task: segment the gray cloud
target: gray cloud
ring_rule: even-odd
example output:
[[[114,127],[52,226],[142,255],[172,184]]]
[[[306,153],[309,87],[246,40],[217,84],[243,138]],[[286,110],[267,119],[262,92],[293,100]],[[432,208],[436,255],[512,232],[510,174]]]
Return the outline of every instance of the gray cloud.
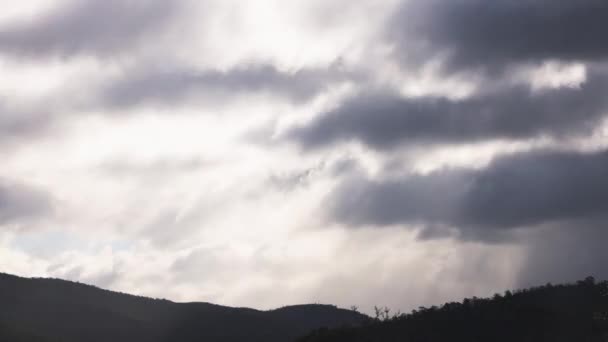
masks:
[[[604,36],[608,29],[608,3],[601,0],[562,1],[544,0],[523,0],[519,1],[501,0],[494,1],[476,0],[430,0],[428,1],[407,1],[396,15],[389,27],[389,39],[396,42],[400,56],[406,60],[419,62],[434,56],[447,56],[447,70],[454,71],[469,69],[480,69],[488,71],[502,70],[511,65],[523,63],[533,63],[545,60],[578,61],[599,61],[608,57],[608,48],[604,42]]]
[[[483,170],[448,169],[425,175],[410,175],[399,179],[371,180],[359,177],[350,178],[333,191],[326,201],[333,219],[348,225],[375,225],[380,226],[410,224],[422,225],[431,230],[441,227],[457,228],[463,238],[480,239],[491,239],[494,233],[500,235],[511,229],[537,226],[545,223],[602,217],[608,214],[608,183],[605,176],[608,172],[608,151],[589,154],[580,154],[572,152],[539,151],[512,155],[497,159]]]
[[[15,183],[0,179],[0,225],[11,224],[17,224],[31,221],[42,217],[52,212],[52,202],[50,196],[42,191],[25,185]]]
[[[146,162],[139,162],[116,160],[105,162],[95,167],[95,171],[113,177],[136,177],[140,179],[163,177],[174,174],[188,173],[215,166],[219,162],[203,160],[199,158],[193,158],[185,160],[159,159]]]
[[[101,106],[120,107],[125,107],[148,103],[174,105],[183,101],[193,95],[209,99],[223,98],[236,94],[246,94],[263,93],[286,97],[294,101],[301,101],[309,99],[324,89],[333,82],[344,80],[349,77],[335,66],[331,66],[325,69],[302,69],[292,72],[281,71],[269,64],[253,64],[240,66],[225,71],[213,70],[205,70],[201,71],[183,68],[144,68],[127,72],[123,78],[111,83],[102,91],[101,100]]]
[[[264,192],[268,189],[269,186],[282,192],[290,192],[302,188],[308,187],[315,179],[317,177],[325,171],[328,166],[324,160],[314,165],[304,167],[286,172],[279,172],[281,173],[274,172],[269,176],[264,185]]]
[[[180,280],[192,280],[193,275],[197,281],[213,276],[212,277],[217,280],[220,275],[225,276],[226,265],[227,261],[222,259],[223,252],[225,255],[225,250],[217,248],[198,248],[186,255],[175,260],[171,266],[171,270],[174,274],[174,276]]]
[[[4,97],[0,96],[0,150],[9,148],[13,150],[21,144],[34,142],[38,139],[52,132],[56,121],[57,108],[53,108],[53,104],[44,103],[43,101],[30,103],[26,105],[16,105],[6,101]]]
[[[48,128],[51,123],[49,117],[37,115],[32,115],[24,113],[18,116],[17,115],[7,114],[0,109],[0,146],[7,144],[11,144],[22,141],[24,139],[28,139],[44,131]]]
[[[6,24],[0,26],[0,53],[21,57],[34,58],[59,57],[70,57],[76,55],[85,55],[108,56],[122,53],[126,50],[131,50],[144,38],[153,38],[170,18],[175,14],[181,1],[106,0],[102,1],[89,0],[83,1],[76,1],[72,0],[51,11],[34,18]]]
[[[436,97],[404,98],[394,93],[372,93],[360,95],[347,100],[337,108],[319,116],[310,123],[296,127],[287,133],[287,138],[294,140],[307,149],[319,148],[341,141],[357,140],[375,149],[393,148],[402,145],[466,143],[494,139],[522,139],[533,138],[539,135],[566,136],[589,133],[608,108],[605,92],[608,88],[608,79],[601,73],[590,74],[588,81],[579,88],[561,88],[534,92],[525,86],[514,86],[477,94],[462,101]]]

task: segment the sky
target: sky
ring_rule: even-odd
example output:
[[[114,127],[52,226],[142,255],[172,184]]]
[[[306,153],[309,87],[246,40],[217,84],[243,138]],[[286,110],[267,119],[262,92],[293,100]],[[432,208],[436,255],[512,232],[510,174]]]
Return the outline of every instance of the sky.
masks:
[[[355,305],[369,313],[375,304],[403,311],[528,286],[579,280],[589,275],[608,279],[607,221],[608,211],[608,79],[608,2],[601,0],[331,0],[29,0],[17,2],[4,0],[0,23],[0,271],[30,277],[52,277],[78,281],[113,290],[183,302],[194,301],[268,309],[299,303],[330,303],[345,307]]]

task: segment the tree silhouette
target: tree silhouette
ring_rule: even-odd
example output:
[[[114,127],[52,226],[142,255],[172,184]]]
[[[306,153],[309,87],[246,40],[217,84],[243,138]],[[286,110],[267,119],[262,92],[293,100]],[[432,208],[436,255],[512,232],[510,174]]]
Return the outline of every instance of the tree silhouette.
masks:
[[[588,342],[604,342],[608,336],[608,282],[597,282],[592,276],[574,284],[560,285],[547,285],[513,292],[507,291],[504,296],[496,294],[491,298],[468,298],[459,303],[455,302],[447,303],[439,307],[421,307],[409,314],[388,316],[386,308],[374,307],[376,319],[369,324],[359,327],[351,327],[316,331],[302,338],[299,342],[356,342],[360,341],[371,342],[375,341],[435,342],[447,341],[454,342],[486,341],[509,342],[515,341],[534,342],[542,341],[563,342],[581,341]]]

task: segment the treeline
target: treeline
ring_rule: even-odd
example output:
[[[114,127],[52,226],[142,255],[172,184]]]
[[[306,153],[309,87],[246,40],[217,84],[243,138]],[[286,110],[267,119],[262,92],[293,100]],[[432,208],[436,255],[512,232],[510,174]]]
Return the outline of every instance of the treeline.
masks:
[[[435,342],[448,341],[453,342],[468,341],[523,342],[530,341],[573,342],[591,342],[608,341],[608,282],[596,282],[594,278],[589,277],[574,284],[558,285],[548,285],[494,295],[492,298],[468,298],[461,302],[451,302],[438,307],[422,307],[407,314],[391,315],[388,310],[376,309],[376,319],[371,319],[361,327],[349,327],[334,329],[319,329],[300,339],[299,342],[339,342],[376,341]]]

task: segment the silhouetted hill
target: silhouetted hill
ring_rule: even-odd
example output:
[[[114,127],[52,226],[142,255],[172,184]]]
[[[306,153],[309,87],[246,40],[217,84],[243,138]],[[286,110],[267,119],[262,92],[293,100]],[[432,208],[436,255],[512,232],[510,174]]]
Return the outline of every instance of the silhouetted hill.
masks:
[[[334,327],[362,323],[368,316],[326,305],[306,305],[287,307],[269,311],[261,311],[243,308],[233,308],[205,303],[178,303],[135,296],[103,290],[89,285],[54,279],[32,279],[0,274],[0,342],[68,342],[177,341],[183,342],[194,341],[288,341],[320,327]]]
[[[421,308],[408,314],[391,317],[381,315],[376,319],[328,305],[307,305],[291,306],[269,311],[226,307],[205,303],[177,303],[113,292],[82,284],[54,279],[30,279],[0,274],[0,342],[149,341],[267,341],[290,341],[306,334],[298,341],[311,342],[404,341],[408,342],[511,341],[586,341],[591,342],[608,341],[608,282],[597,283],[591,278],[569,285],[549,285],[497,295],[490,299],[471,298],[459,303],[447,303],[439,307]]]
[[[381,314],[377,319],[371,320],[364,326],[333,329],[320,329],[299,340],[301,342],[356,342],[360,341],[373,342],[440,342],[444,341],[457,342],[463,341],[524,342],[539,342],[543,341],[560,342],[585,342],[608,341],[608,282],[597,283],[591,277],[574,284],[553,286],[549,284],[545,286],[497,295],[490,299],[482,299],[478,298],[466,299],[461,303],[447,303],[440,307],[421,308],[409,314],[392,317]]]

